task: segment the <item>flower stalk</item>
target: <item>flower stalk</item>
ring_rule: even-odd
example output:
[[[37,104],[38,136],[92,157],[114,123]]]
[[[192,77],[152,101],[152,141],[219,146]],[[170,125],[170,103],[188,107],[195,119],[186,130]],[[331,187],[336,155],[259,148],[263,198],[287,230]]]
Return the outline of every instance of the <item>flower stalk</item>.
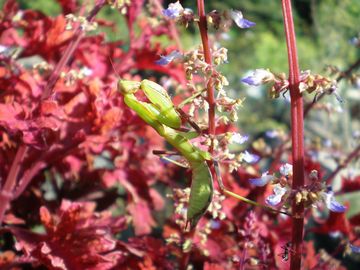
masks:
[[[286,39],[289,65],[289,85],[291,100],[291,128],[292,148],[293,170],[293,184],[292,189],[296,190],[304,186],[304,135],[303,112],[303,100],[299,89],[300,75],[297,52],[296,45],[296,40],[291,5],[291,0],[282,0],[282,9]],[[293,211],[292,236],[292,240],[291,240],[293,251],[291,258],[290,267],[291,270],[296,270],[301,269],[302,243],[303,239],[304,219],[304,207],[303,203],[298,203],[294,200],[292,205]]]
[[[197,4],[199,20],[199,27],[203,48],[203,52],[206,64],[207,63],[211,68],[212,64],[211,53],[210,48],[207,30],[207,23],[204,2],[204,0],[197,0]],[[209,124],[208,133],[210,138],[214,138],[216,130],[215,117],[215,100],[213,83],[211,78],[208,79],[206,88],[207,94],[207,101],[209,105],[208,118],[208,126]],[[190,257],[190,252],[184,252],[180,260],[180,269],[184,270],[188,268],[188,264]],[[192,230],[185,235],[184,234],[184,239],[194,239],[195,230]],[[212,139],[211,144],[209,148],[209,152],[212,153],[214,149],[214,144]],[[211,174],[214,174],[213,170]],[[199,91],[199,96],[201,93]]]
[[[338,83],[342,80],[351,76],[353,70],[354,70],[360,67],[360,58],[359,58],[344,71],[340,73],[336,79],[336,80]],[[311,102],[313,103],[309,103],[305,108],[304,113],[304,117],[307,117],[313,107],[315,106],[316,102]],[[321,93],[317,99],[317,102],[321,100],[325,95],[325,93]]]
[[[210,43],[208,38],[207,27],[206,12],[205,14],[204,0],[197,0],[198,13],[199,19],[199,28],[203,47],[203,51],[206,63],[211,67],[212,63],[210,47]],[[208,119],[209,128],[208,132],[210,136],[210,138],[214,138],[216,132],[215,117],[215,100],[213,83],[211,77],[207,83],[207,101],[209,106],[209,110]],[[210,146],[209,152],[212,153],[214,148],[213,139]]]
[[[340,171],[348,166],[350,162],[360,156],[360,145],[358,145],[346,158],[343,162],[341,162],[338,166],[326,179],[326,183],[329,184],[330,184],[335,177]]]
[[[7,177],[0,191],[0,227],[4,218],[5,212],[9,203],[11,200],[13,195],[13,191],[16,185],[18,176],[24,157],[25,157],[28,150],[28,147],[24,145],[20,145],[16,153]]]

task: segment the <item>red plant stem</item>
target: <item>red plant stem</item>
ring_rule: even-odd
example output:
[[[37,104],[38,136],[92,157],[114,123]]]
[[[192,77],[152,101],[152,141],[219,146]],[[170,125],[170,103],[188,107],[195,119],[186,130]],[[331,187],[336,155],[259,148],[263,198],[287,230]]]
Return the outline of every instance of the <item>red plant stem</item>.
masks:
[[[183,252],[181,257],[180,260],[179,266],[179,270],[187,270],[190,258],[191,252],[189,251],[185,251],[187,252]],[[184,243],[190,239],[194,239],[194,237],[196,230],[194,229],[184,234],[182,238],[182,243]],[[193,243],[190,244],[193,245]]]
[[[289,69],[289,84],[291,100],[291,126],[292,148],[293,172],[293,184],[292,189],[296,190],[304,186],[304,149],[303,100],[299,89],[300,75],[297,55],[296,40],[291,7],[291,0],[282,0],[282,8],[288,55]],[[293,210],[292,235],[292,245],[294,252],[291,257],[290,268],[292,270],[296,270],[301,269],[302,243],[303,239],[304,217],[303,219],[304,209],[303,203],[297,204],[294,199],[292,206]]]
[[[38,162],[36,162],[35,165],[27,170],[24,174],[19,181],[18,187],[16,189],[13,193],[13,195],[12,199],[15,199],[19,197],[24,191],[29,183],[32,179],[34,177],[38,174],[40,170],[46,167],[46,162],[42,161]]]
[[[246,265],[247,249],[245,248],[243,248],[242,252],[242,256],[240,260],[240,263],[239,270],[244,270],[246,266]]]
[[[16,185],[17,180],[19,171],[20,171],[22,162],[28,150],[28,147],[24,145],[21,145],[18,149],[16,153],[15,157],[13,161],[7,177],[3,186],[0,192],[0,226],[1,224],[3,219],[9,202],[11,199],[13,191]]]
[[[86,32],[82,30],[80,26],[78,26],[74,34],[73,39],[68,46],[64,52],[62,57],[54,69],[43,92],[42,97],[43,100],[48,98],[51,94],[54,87],[60,75],[60,73],[63,68],[69,60],[71,56],[72,56],[80,41],[84,36]],[[92,21],[96,15],[106,3],[106,0],[98,0],[94,8],[92,9],[87,17],[87,21],[92,22]]]
[[[343,162],[341,162],[338,166],[326,179],[326,183],[328,184],[332,183],[331,182],[334,178],[342,169],[346,168],[349,163],[354,159],[360,156],[360,145],[358,145],[357,148],[352,151]]]
[[[344,71],[340,73],[338,77],[336,79],[337,82],[340,82],[342,79],[350,77],[353,70],[358,69],[356,68],[360,67],[360,58],[358,59]],[[313,103],[309,103],[305,108],[304,113],[304,117],[306,117],[314,106],[315,106],[316,102],[311,102]],[[322,93],[318,96],[317,101],[317,102],[321,100],[325,95],[325,93]]]
[[[199,28],[203,47],[203,51],[206,63],[212,68],[212,63],[211,54],[208,36],[207,29],[207,23],[205,9],[204,4],[204,0],[197,0],[198,13],[199,19]],[[212,139],[214,138],[216,132],[215,115],[215,104],[214,89],[211,77],[207,83],[207,101],[209,105],[208,121],[209,125],[209,131],[208,129],[209,134]],[[213,151],[213,140],[211,140],[211,145],[209,151],[211,154]]]
[[[18,149],[4,184],[0,192],[0,226],[1,226],[5,213],[7,207],[12,198],[19,174],[21,170],[22,164],[27,152],[29,151],[29,147],[23,144],[18,147]],[[81,39],[84,35],[83,31],[78,27],[74,35],[74,39],[70,43],[66,49],[61,59],[57,64],[49,78],[48,82],[43,91],[41,98],[43,100],[48,98],[51,94],[63,68],[68,62],[78,45]],[[89,14],[87,18],[88,21],[91,22],[97,14],[106,3],[106,0],[98,0],[96,4]],[[26,183],[30,183],[29,179]],[[26,189],[22,186],[22,190]]]

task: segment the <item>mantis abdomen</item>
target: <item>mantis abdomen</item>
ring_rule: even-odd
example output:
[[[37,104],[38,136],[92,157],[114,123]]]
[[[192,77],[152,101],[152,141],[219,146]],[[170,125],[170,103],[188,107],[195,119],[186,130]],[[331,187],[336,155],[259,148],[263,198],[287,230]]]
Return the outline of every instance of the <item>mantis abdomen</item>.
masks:
[[[208,207],[212,200],[213,189],[213,185],[212,176],[209,168],[205,160],[202,162],[194,162],[191,164],[192,174],[191,192],[190,194],[189,207],[187,213],[187,220],[189,221],[192,228],[195,227],[201,217],[206,211]]]

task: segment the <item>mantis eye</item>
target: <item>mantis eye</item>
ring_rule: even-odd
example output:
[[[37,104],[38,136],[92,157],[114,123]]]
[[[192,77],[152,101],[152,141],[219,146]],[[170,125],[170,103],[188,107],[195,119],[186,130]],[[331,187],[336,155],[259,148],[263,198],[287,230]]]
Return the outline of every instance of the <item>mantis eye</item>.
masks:
[[[136,92],[140,87],[141,83],[140,82],[125,80],[119,80],[118,85],[118,90],[123,94],[132,94]]]

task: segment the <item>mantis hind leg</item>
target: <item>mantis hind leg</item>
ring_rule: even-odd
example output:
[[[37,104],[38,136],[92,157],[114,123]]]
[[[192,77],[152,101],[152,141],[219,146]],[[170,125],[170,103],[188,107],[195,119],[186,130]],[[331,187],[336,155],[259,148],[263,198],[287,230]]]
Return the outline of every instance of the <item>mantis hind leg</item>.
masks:
[[[288,216],[292,216],[292,215],[284,211],[278,210],[268,206],[260,204],[256,202],[239,195],[225,188],[224,184],[223,183],[220,170],[220,166],[218,162],[214,160],[214,164],[216,176],[217,181],[220,189],[223,194],[227,195],[251,205],[260,207],[266,210],[271,212],[280,214],[284,214]]]
[[[166,161],[174,164],[180,167],[187,168],[189,168],[189,164],[183,160],[184,161],[179,161],[172,159],[169,157],[167,156],[181,156],[181,154],[177,152],[171,151],[165,151],[157,150],[153,150],[153,154],[156,155],[157,155],[162,159]]]

